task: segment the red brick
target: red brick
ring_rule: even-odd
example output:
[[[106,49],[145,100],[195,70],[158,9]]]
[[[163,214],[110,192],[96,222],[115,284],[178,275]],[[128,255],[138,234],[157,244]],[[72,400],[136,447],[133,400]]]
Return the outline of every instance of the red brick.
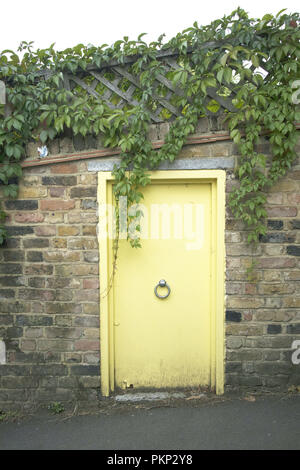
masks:
[[[15,222],[24,223],[28,222],[29,223],[34,223],[41,222],[44,220],[44,216],[40,213],[35,213],[31,212],[33,213],[17,213],[14,218],[15,220]]]
[[[99,279],[84,279],[83,282],[83,288],[86,289],[99,289]]]
[[[44,200],[40,201],[40,209],[45,211],[50,210],[66,210],[73,209],[75,206],[75,201],[71,200],[70,201],[58,200]]]
[[[78,173],[78,168],[76,164],[74,163],[66,163],[64,164],[57,164],[52,166],[51,169],[51,173],[54,174],[71,174]]]
[[[79,341],[75,341],[74,346],[76,351],[98,351],[100,347],[99,344],[99,340],[77,340]]]

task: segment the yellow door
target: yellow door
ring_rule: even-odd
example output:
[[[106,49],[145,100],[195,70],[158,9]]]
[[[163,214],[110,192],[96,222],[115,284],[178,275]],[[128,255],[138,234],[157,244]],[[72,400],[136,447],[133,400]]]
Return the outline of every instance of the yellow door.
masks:
[[[212,183],[197,180],[185,181],[154,181],[144,191],[142,230],[142,249],[133,249],[126,240],[120,240],[117,270],[113,292],[113,318],[112,322],[114,351],[114,382],[116,387],[151,388],[159,388],[201,386],[215,386],[215,338],[214,333],[215,323],[213,314],[215,306],[214,293],[213,252],[215,252],[213,187]],[[160,281],[166,281],[171,293],[165,298],[158,298],[168,294],[168,287],[158,287],[154,290]]]

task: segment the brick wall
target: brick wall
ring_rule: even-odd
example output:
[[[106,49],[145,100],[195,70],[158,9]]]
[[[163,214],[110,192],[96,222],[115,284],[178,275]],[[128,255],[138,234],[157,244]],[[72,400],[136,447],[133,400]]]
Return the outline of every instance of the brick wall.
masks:
[[[288,175],[273,187],[267,197],[268,231],[256,249],[251,249],[245,242],[247,234],[240,222],[231,219],[229,213],[226,223],[226,249],[227,259],[226,282],[226,380],[227,388],[234,388],[244,386],[287,389],[290,385],[300,385],[300,365],[293,365],[291,360],[292,352],[291,347],[294,340],[300,340],[300,206],[300,158]],[[228,175],[228,191],[233,184],[232,176]],[[254,261],[255,265],[254,270],[248,269]]]
[[[0,334],[6,343],[8,364],[0,365],[0,409],[3,402],[8,401],[15,405],[22,402],[43,401],[48,402],[56,400],[64,401],[73,400],[94,402],[99,390],[99,307],[98,250],[96,235],[96,174],[87,173],[85,161],[25,169],[18,200],[6,201],[5,206],[9,215],[8,230],[10,238],[0,250]]]
[[[96,197],[97,181],[95,172],[88,171],[88,160],[80,160],[25,168],[18,200],[5,201],[10,238],[0,249],[0,336],[5,342],[7,363],[0,365],[0,408],[30,406],[34,403],[56,401],[76,401],[95,405],[100,394],[99,361],[99,299]],[[290,385],[300,383],[300,365],[292,365],[291,358],[293,340],[300,338],[300,158],[287,176],[278,183],[268,195],[268,233],[254,251],[245,242],[247,233],[241,223],[234,220],[228,210],[226,224],[226,389],[246,387],[286,388]],[[180,157],[221,157],[235,155],[236,147],[229,140],[222,142],[209,142],[185,146]],[[89,143],[67,138],[55,143],[56,150],[72,152],[87,147]],[[213,137],[224,134],[217,121],[202,120],[197,131],[200,136],[209,131]],[[162,139],[168,126],[151,126],[152,140]],[[232,170],[227,170],[227,193],[235,183]],[[33,157],[34,148],[32,144],[29,148],[29,161]],[[253,259],[257,264],[252,272],[248,269]],[[267,142],[262,139],[261,147],[267,151]],[[102,146],[94,140],[90,146]]]

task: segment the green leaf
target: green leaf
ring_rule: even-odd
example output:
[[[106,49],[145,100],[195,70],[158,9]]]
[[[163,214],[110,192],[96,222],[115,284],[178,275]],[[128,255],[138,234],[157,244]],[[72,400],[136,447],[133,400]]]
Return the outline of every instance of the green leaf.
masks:
[[[224,70],[223,68],[221,69],[217,72],[217,80],[221,83],[223,78]]]
[[[272,20],[274,18],[272,14],[265,14],[262,19],[266,22],[268,22]],[[283,11],[285,10],[280,10]]]
[[[43,130],[40,134],[40,139],[43,144],[47,141],[48,137],[48,132],[45,130]]]
[[[138,41],[141,41],[141,38],[148,33],[141,33],[138,37]]]
[[[258,68],[260,65],[259,60],[257,55],[252,55],[251,58],[252,65],[256,68]]]
[[[241,135],[239,130],[237,129],[235,129],[230,132],[231,139],[232,138],[234,142],[235,143],[239,143],[241,138]]]
[[[221,61],[219,61],[222,66],[225,67],[229,53],[224,53],[220,60]]]
[[[220,110],[220,105],[217,101],[212,99],[211,101],[210,99],[210,101],[207,106],[206,106],[208,110],[214,113],[218,112],[219,108]]]
[[[232,79],[232,70],[230,68],[226,67],[224,70],[224,78],[227,83],[230,83]]]

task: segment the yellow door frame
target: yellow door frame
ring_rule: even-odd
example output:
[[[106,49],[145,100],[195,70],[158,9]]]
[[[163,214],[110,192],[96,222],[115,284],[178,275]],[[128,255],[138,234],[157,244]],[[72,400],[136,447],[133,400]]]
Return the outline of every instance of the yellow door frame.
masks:
[[[212,364],[211,377],[217,395],[224,393],[225,342],[224,335],[225,309],[225,291],[224,287],[225,277],[225,178],[226,174],[224,170],[166,170],[149,172],[151,180],[165,182],[177,181],[184,183],[192,180],[202,183],[212,183],[212,231],[214,239],[212,257],[212,297],[213,307],[211,336],[212,340]],[[100,361],[101,391],[103,396],[109,396],[110,392],[114,390],[114,355],[113,316],[109,313],[114,311],[113,306],[113,287],[106,296],[105,290],[109,282],[111,266],[111,257],[109,239],[101,236],[101,232],[107,228],[103,224],[106,219],[99,216],[98,233],[99,252],[100,302]],[[98,173],[98,189],[97,194],[98,206],[112,203],[112,186],[114,179],[111,172],[102,171]]]

